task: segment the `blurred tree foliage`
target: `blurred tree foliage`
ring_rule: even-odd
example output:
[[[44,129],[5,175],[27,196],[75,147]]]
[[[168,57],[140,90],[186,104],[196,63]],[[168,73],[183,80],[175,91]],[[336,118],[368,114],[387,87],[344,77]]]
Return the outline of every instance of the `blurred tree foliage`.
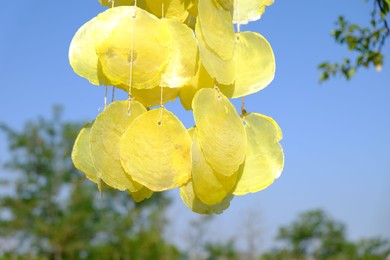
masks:
[[[211,216],[202,217],[191,223],[190,229],[184,227],[186,234],[191,234],[189,252],[181,252],[164,238],[164,231],[168,223],[164,214],[171,201],[159,192],[149,200],[136,204],[126,192],[115,191],[105,187],[101,198],[96,186],[75,169],[70,159],[70,155],[74,141],[81,125],[76,123],[64,122],[61,116],[61,109],[56,108],[51,119],[41,118],[35,121],[27,122],[22,130],[16,130],[0,123],[0,131],[7,135],[10,158],[1,171],[0,184],[9,186],[0,191],[0,260],[21,259],[41,260],[84,259],[220,259],[251,259],[260,258],[260,254],[256,256],[251,252],[243,252],[236,249],[234,239],[213,242],[207,241]],[[336,260],[383,260],[390,255],[390,244],[386,239],[374,238],[353,242],[346,239],[346,228],[344,224],[334,220],[321,210],[304,212],[288,226],[280,228],[277,239],[281,246],[263,254],[262,259],[269,260],[301,259]],[[258,249],[261,245],[252,245]],[[245,225],[251,225],[249,220]]]
[[[334,260],[382,260],[389,256],[390,252],[390,243],[384,239],[378,238],[374,238],[366,240],[362,240],[355,243],[350,241],[346,237],[346,228],[343,223],[336,221],[331,218],[322,210],[314,210],[303,213],[294,221],[288,226],[280,228],[276,239],[284,245],[280,248],[276,248],[263,255],[263,260],[279,260],[290,259],[299,260],[303,259]]]
[[[373,6],[371,13],[371,17],[369,26],[364,27],[357,24],[350,23],[341,15],[336,23],[336,29],[332,30],[332,35],[338,44],[346,46],[348,50],[354,53],[354,59],[349,58],[345,58],[340,62],[333,63],[328,61],[321,63],[318,67],[321,72],[320,81],[321,82],[325,81],[336,75],[341,75],[348,80],[352,78],[356,71],[361,68],[367,68],[373,65],[379,72],[381,69],[383,64],[384,56],[381,50],[390,34],[390,28],[387,19],[390,8],[390,0],[364,0],[367,2],[372,2]]]
[[[136,205],[126,192],[120,192],[106,188],[101,198],[96,187],[74,168],[70,158],[73,143],[82,125],[62,121],[60,108],[56,108],[51,119],[42,118],[26,123],[23,129],[19,131],[2,124],[0,128],[7,136],[10,154],[10,159],[0,173],[8,182],[7,192],[0,193],[0,253],[0,259],[62,259],[176,259],[180,257],[180,252],[163,238],[165,222],[165,210],[171,201],[162,194],[155,194],[151,199]]]

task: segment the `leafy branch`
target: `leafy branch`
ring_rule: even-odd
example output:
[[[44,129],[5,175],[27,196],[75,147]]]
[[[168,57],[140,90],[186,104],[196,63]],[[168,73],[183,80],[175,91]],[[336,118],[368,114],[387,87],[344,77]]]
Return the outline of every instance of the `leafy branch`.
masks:
[[[377,71],[381,71],[383,65],[384,57],[382,49],[385,44],[386,40],[390,35],[390,29],[386,18],[389,12],[390,6],[390,0],[374,0],[374,4],[371,16],[370,25],[367,27],[363,27],[349,22],[341,15],[336,23],[336,29],[332,31],[332,35],[338,44],[347,46],[348,50],[356,54],[357,54],[354,59],[348,58],[343,58],[342,62],[332,63],[327,61],[319,64],[318,68],[322,73],[319,80],[322,82],[338,75],[345,77],[348,80],[352,78],[357,70],[361,68],[368,68],[373,65]]]

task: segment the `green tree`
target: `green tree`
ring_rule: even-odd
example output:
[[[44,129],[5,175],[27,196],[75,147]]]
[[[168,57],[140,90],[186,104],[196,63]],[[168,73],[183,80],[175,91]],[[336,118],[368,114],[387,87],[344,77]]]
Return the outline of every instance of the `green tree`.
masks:
[[[115,191],[105,187],[102,198],[98,192],[96,186],[75,169],[70,158],[73,144],[81,124],[62,121],[61,109],[57,107],[54,111],[53,117],[49,119],[41,118],[26,123],[20,132],[1,123],[0,128],[7,136],[10,159],[2,170],[0,179],[7,180],[9,192],[0,193],[0,236],[7,245],[3,249],[5,259],[20,256],[37,259],[175,259],[180,255],[177,249],[166,242],[163,236],[166,221],[164,213],[171,200],[161,194],[155,194],[150,200],[136,204],[126,192]]]
[[[224,243],[206,243],[205,245],[205,249],[207,257],[206,259],[209,260],[234,260],[239,259],[238,256],[236,249],[235,250],[234,240],[230,240]]]
[[[332,76],[341,75],[347,79],[351,79],[357,70],[361,68],[367,68],[373,65],[379,72],[381,69],[383,64],[384,56],[381,50],[390,34],[390,28],[387,19],[390,8],[390,0],[364,0],[367,2],[372,2],[373,6],[369,26],[361,26],[347,21],[344,16],[340,16],[336,24],[336,29],[332,30],[332,35],[337,43],[345,46],[353,53],[352,57],[346,57],[340,62],[333,63],[328,61],[321,63],[318,67],[321,72],[320,82],[327,80]]]
[[[330,217],[322,210],[312,210],[299,215],[297,220],[293,221],[290,225],[280,228],[276,239],[284,245],[282,248],[276,248],[263,255],[263,259],[269,260],[284,259],[306,259],[310,258],[322,260],[322,259],[333,260],[369,260],[384,259],[389,255],[390,245],[388,241],[378,238],[373,238],[355,243],[348,240],[346,236],[346,228],[344,224],[335,220]]]

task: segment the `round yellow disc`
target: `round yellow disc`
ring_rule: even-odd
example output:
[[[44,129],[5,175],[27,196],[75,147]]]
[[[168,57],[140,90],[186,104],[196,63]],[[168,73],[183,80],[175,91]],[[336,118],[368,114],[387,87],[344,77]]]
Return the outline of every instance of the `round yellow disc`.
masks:
[[[282,138],[282,134],[281,130],[277,124],[272,118],[256,113],[252,113],[245,116],[245,128],[247,136],[248,144],[245,162],[240,180],[238,182],[234,194],[237,195],[244,195],[244,194],[257,192],[267,187],[272,184],[274,180],[280,176],[284,166],[284,155],[283,150],[279,142]]]
[[[187,26],[177,20],[169,19],[162,19],[162,22],[166,24],[170,31],[174,40],[172,44],[172,53],[168,63],[162,74],[161,79],[160,86],[164,86],[172,88],[178,88],[182,86],[193,77],[194,77],[197,71],[199,58],[198,47],[197,41],[192,30]]]
[[[208,164],[203,155],[198,139],[197,135],[197,131],[196,129],[193,135],[192,154],[192,182],[195,193],[198,198],[205,204],[210,205],[214,205],[220,203],[227,195],[231,193],[237,182],[237,178],[238,174],[236,173],[230,176],[221,175],[213,171],[213,170]]]
[[[97,172],[94,166],[92,159],[90,147],[90,134],[93,123],[87,123],[81,130],[78,135],[74,144],[71,156],[74,166],[79,170],[85,174],[88,179],[97,184]]]
[[[142,200],[148,199],[153,195],[153,191],[150,190],[144,186],[141,189],[135,192],[132,192],[128,191],[131,196],[134,200],[134,201],[138,203],[139,202],[144,201]]]
[[[198,132],[199,142],[205,158],[213,170],[223,175],[230,176],[236,172],[244,160],[246,151],[247,143],[245,131],[243,123],[234,106],[223,94],[214,89],[205,88],[198,91],[195,96],[192,103],[194,118]]]
[[[201,61],[205,68],[212,78],[217,80],[219,83],[228,85],[233,83],[235,79],[235,75],[236,65],[234,56],[229,60],[224,60],[216,53],[206,44],[204,34],[203,36],[202,30],[199,19],[197,21],[195,30],[198,41],[199,50]]]
[[[133,88],[131,91],[132,96],[138,101],[142,103],[145,107],[150,107],[160,105],[161,99],[161,87],[155,87],[151,89],[139,89]],[[174,101],[178,95],[179,91],[179,89],[177,88],[173,88],[163,87],[162,93],[163,91],[162,103],[164,104],[170,101]]]
[[[233,58],[234,46],[234,28],[230,11],[225,9],[216,2],[216,0],[199,0],[198,7],[198,20],[204,39],[206,45],[219,57],[223,60],[230,60]]]
[[[200,62],[199,61],[198,69],[196,75],[189,80],[185,85],[181,87],[179,91],[179,95],[181,103],[186,110],[191,110],[192,108],[192,101],[195,94],[198,89],[205,88],[212,88],[214,85],[214,81],[205,69],[202,63]]]
[[[193,4],[193,0],[145,0],[147,5],[147,10],[149,11],[155,15],[160,18],[164,17],[165,18],[171,18],[176,20],[180,22],[182,22],[187,18],[188,14],[188,10]]]
[[[233,22],[235,23],[246,24],[249,22],[254,21],[260,19],[265,10],[265,7],[273,4],[274,0],[234,0]]]
[[[172,52],[172,39],[171,34],[166,24],[153,15],[139,8],[132,6],[119,6],[105,11],[108,15],[103,18],[115,21],[116,25],[111,31],[110,35],[99,45],[95,47],[104,73],[114,85],[124,84],[138,88],[152,88],[159,85],[161,78],[161,74],[165,68]]]
[[[223,199],[220,203],[213,205],[207,205],[205,204],[201,201],[199,199],[196,195],[193,188],[192,183],[193,182],[188,182],[186,185],[180,188],[180,195],[182,200],[186,206],[194,212],[198,213],[199,214],[220,214],[226,209],[230,206],[230,202],[233,198],[234,197],[231,193]]]
[[[108,185],[119,190],[127,190],[134,192],[142,188],[142,185],[134,181],[129,174],[126,173],[121,164],[120,157],[120,144],[121,138],[127,128],[137,117],[146,112],[145,106],[136,101],[131,101],[130,106],[130,115],[128,112],[128,101],[116,101],[107,106],[103,112],[98,115],[91,130],[91,138],[90,142],[92,158],[99,177]]]
[[[233,85],[220,87],[221,91],[227,96],[233,98],[245,96],[259,91],[268,86],[273,80],[275,73],[275,60],[272,48],[266,39],[258,33],[252,32],[236,33],[236,45],[235,56],[236,68],[235,81]]]
[[[184,126],[174,114],[162,108],[151,110],[137,118],[128,128],[122,138],[120,147],[122,164],[126,171],[130,173],[134,180],[142,184],[153,191],[163,191],[182,186],[188,181],[191,175],[191,138]]]
[[[102,4],[101,5],[109,7],[126,6],[135,5],[135,0],[100,0],[98,1]],[[137,0],[137,7],[139,7],[145,10],[147,9],[146,5],[145,0]]]
[[[69,61],[71,66],[76,74],[87,79],[91,83],[95,85],[112,85],[108,78],[104,75],[102,70],[99,65],[98,56],[95,51],[95,44],[103,40],[105,35],[110,28],[108,25],[103,22],[100,22],[96,17],[86,23],[77,31],[72,40],[69,49]]]

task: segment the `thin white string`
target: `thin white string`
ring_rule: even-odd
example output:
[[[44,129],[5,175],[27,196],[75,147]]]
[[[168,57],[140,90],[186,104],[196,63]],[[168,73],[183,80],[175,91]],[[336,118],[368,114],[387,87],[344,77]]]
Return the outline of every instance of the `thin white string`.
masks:
[[[161,83],[160,85],[160,106],[161,110],[160,114],[160,118],[158,122],[158,125],[161,126],[162,124],[162,120],[164,108],[163,101],[163,87]],[[164,10],[164,0],[162,3],[162,8],[161,15],[163,19],[165,15]]]
[[[108,86],[105,86],[105,90],[104,103],[104,110],[105,110],[107,106],[107,102],[108,90]]]
[[[111,98],[111,102],[114,102],[115,98],[115,87],[112,87],[112,93]]]
[[[135,27],[136,11],[137,9],[135,7],[134,12],[134,13],[132,17],[133,20],[131,24],[132,26],[131,44],[130,57],[130,62],[129,77],[129,81],[128,86],[129,84],[128,97],[128,113],[130,116],[130,105],[133,98],[131,93],[133,81],[133,71],[134,53],[134,45]],[[137,1],[135,0],[134,5],[135,6],[137,5]]]

